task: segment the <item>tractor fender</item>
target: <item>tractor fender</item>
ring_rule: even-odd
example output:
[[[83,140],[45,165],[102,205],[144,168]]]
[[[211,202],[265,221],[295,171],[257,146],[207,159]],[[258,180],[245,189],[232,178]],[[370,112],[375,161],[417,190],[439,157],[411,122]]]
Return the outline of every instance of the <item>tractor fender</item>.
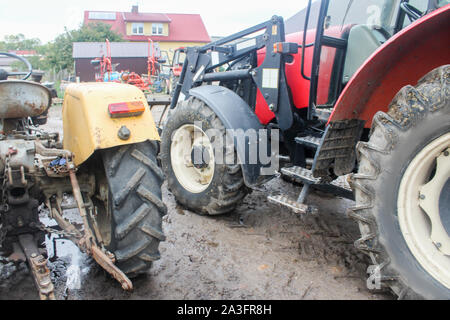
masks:
[[[75,166],[85,162],[95,151],[125,145],[143,142],[147,140],[160,140],[159,135],[145,96],[141,90],[134,86],[126,84],[112,83],[97,83],[90,83],[72,84],[67,87],[64,98],[62,114],[63,120],[63,147],[73,153]],[[140,115],[121,118],[112,118],[109,113],[108,107],[111,103],[141,102],[145,108],[144,112]],[[122,126],[129,130],[129,137],[124,136]],[[119,138],[119,131],[123,132]]]
[[[450,63],[450,5],[447,5],[419,19],[392,37],[374,52],[358,70],[350,80],[337,102],[328,123],[357,119],[365,121],[365,127],[370,129],[373,117],[377,111],[387,112],[388,106],[398,91],[406,85],[414,85],[422,77],[433,69]]]
[[[217,115],[227,130],[234,130],[241,129],[245,132],[255,132],[257,136],[255,143],[258,144],[260,130],[264,129],[259,120],[249,106],[239,95],[227,88],[221,86],[205,85],[194,88],[189,91],[190,95],[206,103]],[[250,163],[242,159],[249,159],[249,154],[251,142],[249,141],[249,137],[245,134],[245,143],[242,143],[243,140],[234,136],[234,142],[237,154],[241,164],[243,174],[244,182],[250,189],[259,185],[273,177],[272,175],[261,175],[261,170],[264,166],[260,161],[258,156],[256,163]]]

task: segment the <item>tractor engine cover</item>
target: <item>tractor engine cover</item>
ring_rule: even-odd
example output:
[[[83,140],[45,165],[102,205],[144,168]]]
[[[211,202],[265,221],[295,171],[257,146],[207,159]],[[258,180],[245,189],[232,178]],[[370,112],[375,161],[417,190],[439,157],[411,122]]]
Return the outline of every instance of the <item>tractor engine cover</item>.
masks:
[[[5,80],[7,81],[0,81],[0,118],[3,119],[34,117],[41,115],[48,109],[51,104],[51,93],[49,89],[37,83],[26,81],[16,80],[18,81]]]

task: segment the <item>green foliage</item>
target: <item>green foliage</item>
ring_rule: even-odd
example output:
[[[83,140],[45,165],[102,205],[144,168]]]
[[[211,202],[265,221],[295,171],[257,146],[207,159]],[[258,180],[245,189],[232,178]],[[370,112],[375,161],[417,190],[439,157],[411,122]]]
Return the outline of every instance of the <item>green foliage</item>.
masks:
[[[11,50],[35,50],[38,56],[27,57],[35,70],[62,70],[66,69],[71,73],[73,70],[73,63],[72,52],[73,42],[103,42],[107,39],[112,42],[116,42],[123,41],[122,36],[111,29],[110,25],[103,23],[92,23],[94,24],[84,25],[75,30],[67,30],[62,34],[58,35],[53,41],[47,44],[42,44],[38,38],[26,39],[23,34],[11,35],[5,36],[4,41],[0,41],[0,51],[7,52]],[[12,68],[19,70],[25,70],[25,65],[18,61],[13,63]]]
[[[38,55],[34,56],[29,56],[25,58],[29,61],[33,68],[33,70],[38,70],[47,71],[51,69],[51,67],[46,59],[46,57],[42,55]],[[24,71],[27,69],[25,64],[17,60],[11,64],[11,68],[14,70],[20,71]]]
[[[28,39],[27,40],[23,34],[18,34],[16,35],[7,35],[4,37],[4,41],[0,41],[0,51],[19,50],[36,50],[40,45],[41,47],[41,41],[36,38]]]
[[[0,52],[8,52],[12,50],[18,51],[21,50],[36,51],[37,55],[33,56],[27,57],[27,59],[32,65],[34,69],[47,70],[49,66],[47,64],[43,55],[45,53],[47,45],[42,45],[40,40],[36,38],[28,39],[27,40],[23,34],[19,34],[15,35],[8,35],[4,37],[4,41],[0,41]],[[26,68],[25,64],[17,60],[10,66],[15,70],[23,71],[27,69]]]
[[[55,40],[49,44],[48,50],[46,53],[46,60],[49,65],[58,70],[66,69],[73,72],[73,63],[72,52],[73,42],[103,42],[107,39],[112,42],[123,41],[122,36],[111,29],[110,25],[102,23],[96,23],[94,24],[85,25],[76,30],[65,30],[65,33],[57,36]]]

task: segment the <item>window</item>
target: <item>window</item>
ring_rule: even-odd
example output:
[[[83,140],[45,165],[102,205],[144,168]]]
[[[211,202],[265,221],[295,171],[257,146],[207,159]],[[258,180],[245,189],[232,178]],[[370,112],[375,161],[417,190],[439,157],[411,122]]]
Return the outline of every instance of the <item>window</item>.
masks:
[[[328,13],[329,18],[328,22],[330,26],[338,26],[345,27],[354,24],[371,26],[381,26],[386,30],[392,33],[395,25],[399,3],[399,0],[361,0],[357,1],[349,0],[343,1],[331,1],[329,6]]]
[[[428,4],[429,4],[427,0],[410,0],[409,3],[411,5],[423,12],[425,13],[426,12],[428,8]]]
[[[428,8],[428,4],[429,4],[428,0],[409,0],[409,4],[423,13],[427,13],[426,12]],[[403,27],[404,28],[405,28],[410,25],[413,22],[407,15],[404,20]]]
[[[116,20],[116,13],[112,12],[89,12],[89,19],[92,20]]]
[[[152,34],[155,35],[162,35],[163,33],[163,24],[161,23],[153,23],[152,26]]]
[[[142,23],[133,23],[132,26],[132,34],[135,35],[143,35],[144,33],[144,24]]]

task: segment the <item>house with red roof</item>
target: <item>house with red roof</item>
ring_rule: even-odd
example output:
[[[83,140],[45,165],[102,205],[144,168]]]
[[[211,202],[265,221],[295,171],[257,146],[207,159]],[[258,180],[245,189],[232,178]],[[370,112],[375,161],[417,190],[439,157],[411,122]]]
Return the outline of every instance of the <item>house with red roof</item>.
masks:
[[[84,24],[100,22],[111,25],[113,30],[121,34],[125,40],[135,42],[146,42],[150,39],[159,43],[160,50],[170,52],[180,47],[203,45],[211,41],[200,14],[181,14],[159,13],[147,13],[139,12],[138,5],[133,5],[131,12],[86,11],[84,13]]]

